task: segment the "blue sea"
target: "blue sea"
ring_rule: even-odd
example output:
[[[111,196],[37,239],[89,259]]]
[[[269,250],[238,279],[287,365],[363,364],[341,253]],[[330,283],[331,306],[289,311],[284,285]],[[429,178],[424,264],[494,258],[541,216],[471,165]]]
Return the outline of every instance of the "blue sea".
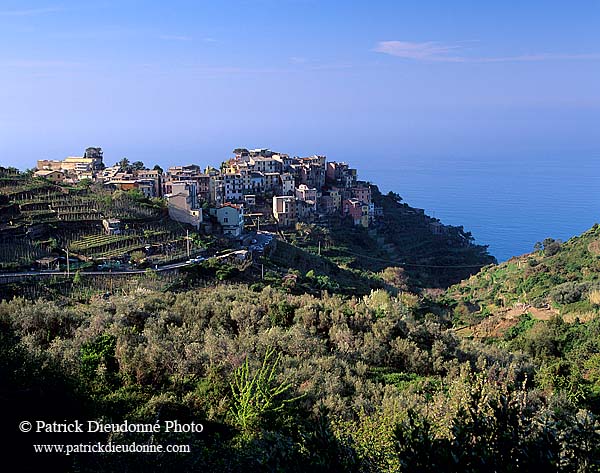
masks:
[[[359,168],[359,178],[377,184],[382,192],[386,193],[391,190],[399,194],[411,206],[425,209],[428,215],[438,218],[445,224],[461,225],[475,237],[476,243],[489,245],[489,251],[501,262],[511,257],[532,251],[534,243],[550,237],[564,241],[583,232],[600,220],[600,156],[531,159],[483,160],[469,158],[436,160],[408,159],[396,162],[386,168],[367,166]]]

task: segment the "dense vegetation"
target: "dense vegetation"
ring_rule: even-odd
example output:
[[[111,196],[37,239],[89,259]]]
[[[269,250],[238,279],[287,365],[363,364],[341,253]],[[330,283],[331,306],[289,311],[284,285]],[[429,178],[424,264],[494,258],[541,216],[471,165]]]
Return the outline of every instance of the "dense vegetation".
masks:
[[[462,335],[472,335],[505,350],[526,355],[536,366],[535,378],[543,389],[561,393],[568,398],[597,412],[600,407],[600,278],[600,226],[596,224],[588,231],[563,243],[550,238],[536,244],[533,253],[514,258],[502,264],[485,268],[478,274],[449,289],[447,293],[439,302],[448,312]]]
[[[152,422],[169,419],[202,422],[206,426],[203,434],[154,435],[152,442],[191,444],[194,452],[186,455],[74,455],[68,458],[36,457],[47,468],[52,460],[63,466],[65,461],[77,471],[212,471],[543,471],[589,471],[598,463],[600,439],[595,407],[580,397],[547,385],[537,372],[534,358],[455,336],[444,315],[423,314],[418,298],[405,292],[394,298],[381,289],[363,297],[293,295],[267,287],[257,292],[241,285],[219,286],[178,293],[143,291],[84,304],[16,299],[0,304],[2,335],[0,367],[3,381],[4,418],[9,426],[31,416],[102,419],[109,421]],[[101,440],[150,442],[148,434],[113,434]],[[31,437],[17,436],[16,452],[31,449]],[[55,435],[49,442],[71,442]],[[588,339],[597,338],[597,324]]]

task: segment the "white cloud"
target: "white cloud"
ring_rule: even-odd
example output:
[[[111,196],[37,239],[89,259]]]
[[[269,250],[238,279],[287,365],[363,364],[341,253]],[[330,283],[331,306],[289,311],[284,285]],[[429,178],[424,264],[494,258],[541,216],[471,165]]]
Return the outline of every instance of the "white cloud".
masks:
[[[381,41],[375,46],[374,51],[398,57],[417,60],[438,61],[444,61],[459,62],[462,58],[448,55],[461,47],[457,45],[447,45],[436,42],[426,42],[388,41]]]
[[[189,36],[181,35],[160,35],[159,38],[163,40],[172,41],[190,41],[193,39]]]
[[[475,62],[485,63],[502,62],[534,62],[558,60],[591,60],[600,59],[600,53],[571,54],[559,53],[540,53],[510,56],[488,57],[481,57],[465,55],[460,44],[445,44],[437,42],[382,41],[377,43],[373,51],[397,57],[419,61],[438,62],[452,62],[456,63]]]
[[[48,7],[44,8],[27,9],[15,10],[6,10],[0,11],[0,16],[31,16],[61,11],[64,9],[60,7]]]

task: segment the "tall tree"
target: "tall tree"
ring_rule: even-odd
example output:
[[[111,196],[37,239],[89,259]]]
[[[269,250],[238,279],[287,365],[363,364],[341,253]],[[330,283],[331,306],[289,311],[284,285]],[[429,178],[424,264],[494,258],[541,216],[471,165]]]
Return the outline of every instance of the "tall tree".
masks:
[[[124,158],[120,160],[117,164],[119,165],[120,169],[120,170],[124,172],[128,170],[130,166],[130,162],[125,156]]]

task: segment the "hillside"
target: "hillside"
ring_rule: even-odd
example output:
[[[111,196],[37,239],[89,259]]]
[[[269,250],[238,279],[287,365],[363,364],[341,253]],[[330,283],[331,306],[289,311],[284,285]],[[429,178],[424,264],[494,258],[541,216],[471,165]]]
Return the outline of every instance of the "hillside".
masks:
[[[108,191],[101,186],[84,181],[77,186],[57,185],[43,179],[33,177],[28,173],[11,172],[0,167],[0,271],[13,271],[26,270],[35,266],[46,269],[66,266],[66,251],[69,250],[73,263],[71,269],[87,269],[95,265],[118,260],[119,264],[140,263],[143,259],[145,267],[177,261],[186,257],[186,227],[168,218],[164,202],[159,199],[147,199],[139,192]],[[192,232],[191,251],[196,254],[209,244],[209,238],[203,238]],[[119,231],[108,235],[102,224],[104,219],[115,219],[119,221]]]
[[[539,250],[512,259],[499,265],[487,266],[477,274],[449,289],[447,296],[459,302],[454,312],[458,320],[468,315],[482,317],[501,314],[516,309],[522,310],[545,311],[573,319],[577,317],[584,320],[596,315],[600,300],[600,227],[597,223],[588,231],[563,243],[549,239],[538,245]]]
[[[596,224],[588,231],[563,243],[547,239],[532,253],[517,257],[499,265],[486,267],[478,274],[449,289],[440,301],[454,324],[456,333],[462,337],[478,339],[502,349],[527,356],[534,364],[536,381],[542,388],[599,409],[600,403],[600,226]]]
[[[49,274],[47,278],[21,279],[2,286],[0,309],[0,380],[6,425],[17,425],[24,419],[99,419],[107,423],[202,423],[203,432],[113,433],[80,434],[67,439],[45,434],[34,438],[41,443],[99,443],[190,446],[189,454],[165,454],[30,456],[32,437],[13,435],[7,449],[31,470],[99,472],[116,471],[294,471],[298,472],[499,471],[588,471],[600,461],[600,330],[598,278],[600,261],[600,227],[562,244],[547,239],[538,251],[500,265],[460,227],[448,227],[402,202],[398,195],[372,193],[385,215],[369,229],[357,227],[340,216],[267,235],[252,234],[265,243],[260,251],[231,251],[235,242],[222,239],[210,247],[210,258],[128,272],[86,272],[86,267],[114,254],[128,254],[133,268],[141,250],[171,232],[182,243],[186,229],[166,219],[159,203],[125,192],[107,194],[88,188],[41,187],[36,180],[17,182],[11,177],[2,203],[4,262],[14,268],[25,268],[34,257],[29,249],[20,262],[10,246],[25,245],[59,255],[64,245],[84,259],[75,275]],[[100,239],[100,216],[120,217],[127,225],[119,239]],[[165,258],[182,259],[182,248],[155,243]],[[479,271],[434,300],[427,288],[441,288]],[[63,202],[75,200],[74,219],[61,219]],[[194,245],[206,245],[205,237],[194,235]],[[31,186],[24,194],[19,185]]]
[[[202,235],[192,228],[169,219],[163,199],[145,197],[138,191],[111,191],[85,180],[75,185],[60,185],[15,170],[0,168],[0,271],[9,272],[51,270],[65,270],[68,250],[71,271],[139,270],[187,260],[188,241],[190,254],[211,256],[219,250],[238,249],[241,243],[221,239],[216,235]],[[314,224],[301,223],[278,234],[283,240],[277,251],[253,255],[254,268],[226,278],[246,283],[269,284],[276,286],[299,286],[295,290],[315,293],[323,289],[342,294],[367,294],[373,289],[420,291],[424,288],[444,288],[467,277],[495,259],[487,253],[487,247],[473,244],[471,236],[460,227],[447,226],[404,203],[396,194],[381,195],[376,185],[371,185],[373,201],[382,211],[382,215],[374,219],[368,229],[357,226],[340,215],[330,215]],[[89,276],[73,292],[68,280],[18,282],[4,287],[6,295],[21,294],[31,297],[56,297],[66,292],[79,298],[131,287],[127,279],[115,284],[98,275],[94,279]],[[190,288],[190,283],[201,278],[204,285],[216,272],[207,267],[202,274],[170,275],[163,288]],[[155,290],[162,287],[153,280],[135,275],[135,283]],[[108,234],[103,225],[106,218],[119,220],[119,232]],[[248,218],[248,234],[254,230]],[[257,270],[263,264],[267,271]]]
[[[294,231],[283,232],[290,243],[311,253],[320,255],[342,268],[365,273],[379,273],[385,280],[385,272],[388,267],[388,277],[393,272],[396,286],[401,289],[409,289],[416,292],[428,288],[445,288],[462,280],[477,272],[484,266],[497,261],[487,251],[487,246],[474,244],[472,236],[461,227],[448,226],[401,201],[400,197],[393,193],[382,195],[376,185],[371,185],[374,203],[383,209],[383,217],[376,219],[369,229],[353,226],[342,220],[330,220],[326,226],[299,224]]]

